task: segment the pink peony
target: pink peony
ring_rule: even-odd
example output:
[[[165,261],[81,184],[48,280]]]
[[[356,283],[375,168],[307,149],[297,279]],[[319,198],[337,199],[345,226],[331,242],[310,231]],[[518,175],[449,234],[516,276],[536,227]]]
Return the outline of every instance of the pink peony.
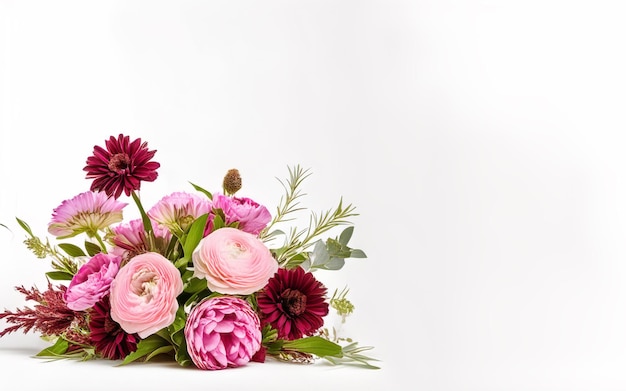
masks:
[[[170,261],[158,253],[148,252],[134,257],[124,266],[119,270],[118,274],[112,283],[110,296],[111,316],[114,321],[120,324],[123,330],[130,334],[137,333],[141,338],[145,338],[152,334],[169,325],[174,321],[176,312],[178,308],[177,296],[183,291],[183,285],[180,273]]]
[[[201,369],[214,370],[242,366],[249,362],[261,346],[261,337],[260,320],[252,308],[244,299],[228,296],[222,296],[205,299],[193,307],[187,318],[184,331],[189,355],[196,366]]]
[[[262,241],[252,234],[234,228],[224,227],[213,232],[202,239],[192,254],[192,259],[194,267],[194,277],[205,278],[209,289],[215,292],[226,294],[234,294],[245,295],[253,293],[263,288],[278,269],[278,264]]]
[[[267,225],[271,219],[271,215],[269,211],[265,206],[261,205],[249,198],[230,197],[219,193],[213,195],[213,208],[223,210],[225,217],[225,223],[228,224],[235,222],[239,223],[238,228],[243,231],[250,233],[257,236]]]
[[[82,311],[92,307],[109,293],[110,287],[113,280],[118,272],[121,259],[119,256],[101,253],[98,253],[90,259],[87,263],[83,265],[72,279],[63,297],[69,308],[75,311]]]

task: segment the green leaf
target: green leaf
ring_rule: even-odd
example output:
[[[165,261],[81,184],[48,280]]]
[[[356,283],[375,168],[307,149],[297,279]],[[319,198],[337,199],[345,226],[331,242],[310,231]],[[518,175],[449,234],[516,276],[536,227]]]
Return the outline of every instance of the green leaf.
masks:
[[[212,200],[213,197],[211,193],[208,191],[199,186],[194,184],[195,183],[189,182],[194,188],[196,190],[203,193],[203,194],[207,195],[208,198]]]
[[[171,344],[160,336],[154,334],[142,340],[138,343],[136,351],[129,354],[123,361],[120,365],[125,365],[132,362],[150,355],[154,352],[164,347],[171,346]]]
[[[67,254],[72,257],[78,257],[85,256],[85,254],[83,250],[79,247],[73,244],[69,243],[61,243],[57,245]]]
[[[59,271],[52,271],[46,273],[46,276],[53,280],[62,281],[72,280],[73,276],[73,275],[67,272]]]
[[[188,231],[187,236],[183,245],[184,256],[189,259],[191,259],[191,255],[193,251],[203,237],[204,232],[208,217],[208,213],[199,217],[193,222]]]
[[[85,242],[85,248],[88,254],[88,255],[92,257],[101,252],[102,252],[102,250],[99,245],[92,242],[86,241]]]
[[[224,227],[226,225],[225,224],[223,216],[223,211],[220,209],[214,209],[215,215],[214,213],[213,226],[213,231]]]
[[[352,249],[350,253],[350,258],[367,258],[367,256],[362,250],[358,249]]]
[[[295,350],[300,352],[313,354],[321,357],[325,357],[329,356],[334,357],[342,357],[343,355],[341,346],[324,338],[317,336],[313,336],[311,337],[307,337],[291,341],[285,341],[283,344],[283,349],[291,350]]]
[[[62,338],[58,338],[54,345],[48,347],[39,352],[36,356],[39,357],[56,357],[62,355],[66,353],[69,346],[69,342]]]
[[[340,244],[344,245],[344,246],[348,244],[349,241],[352,236],[354,230],[354,226],[349,226],[342,231],[338,240]]]
[[[183,366],[183,367],[192,365],[193,363],[188,353],[186,346],[186,342],[184,339],[183,342],[176,352],[175,357],[175,359],[179,365]]]
[[[146,356],[145,361],[148,361],[154,357],[158,355],[168,353],[174,350],[174,346],[168,345],[170,346],[163,346],[159,348],[156,349],[152,352]]]
[[[16,217],[16,219],[18,223],[30,236],[34,237],[34,234],[33,234],[31,229],[27,223],[20,219]]]
[[[184,340],[184,329],[186,322],[187,315],[186,314],[183,307],[179,305],[174,322],[169,326],[167,328],[167,332],[169,333],[171,341],[177,346],[180,346]]]
[[[200,279],[196,277],[192,277],[184,287],[184,291],[188,293],[196,293],[205,289],[207,289],[207,283],[206,279]]]

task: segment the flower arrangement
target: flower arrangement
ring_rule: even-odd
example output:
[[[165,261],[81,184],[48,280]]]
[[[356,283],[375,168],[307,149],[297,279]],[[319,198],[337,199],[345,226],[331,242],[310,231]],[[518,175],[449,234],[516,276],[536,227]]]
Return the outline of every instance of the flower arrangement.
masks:
[[[288,362],[311,363],[321,358],[332,364],[353,364],[373,369],[378,368],[364,352],[371,349],[347,338],[340,338],[325,326],[326,317],[333,309],[344,320],[355,308],[347,298],[348,289],[338,290],[330,297],[327,287],[315,276],[315,270],[340,270],[347,258],[366,258],[364,251],[347,246],[354,230],[349,219],[356,215],[354,206],[342,204],[318,214],[311,211],[308,228],[277,229],[281,224],[294,220],[294,214],[305,209],[300,204],[302,183],[311,173],[298,166],[290,167],[288,180],[280,182],[285,191],[274,214],[253,199],[236,195],[243,186],[238,169],[229,169],[221,182],[221,192],[212,193],[190,182],[195,192],[180,191],[167,195],[150,208],[144,208],[139,195],[142,182],[156,181],[160,164],[153,159],[157,150],[149,150],[147,142],[121,134],[105,141],[105,147],[96,145],[83,170],[92,182],[89,190],[62,202],[53,212],[47,230],[56,240],[41,240],[24,220],[15,219],[27,235],[24,243],[36,257],[51,260],[51,270],[46,273],[47,289],[16,287],[33,306],[0,313],[8,326],[0,332],[0,337],[16,331],[37,332],[50,344],[36,356],[46,358],[104,359],[120,360],[122,365],[134,362],[146,362],[157,356],[171,358],[181,365],[207,370],[215,370],[243,366],[251,361],[262,363],[270,358]],[[130,197],[138,209],[140,218],[124,222],[123,213],[128,204],[123,197]],[[322,235],[339,226],[346,226],[337,237],[321,239]],[[83,242],[71,242],[81,236],[86,237]]]

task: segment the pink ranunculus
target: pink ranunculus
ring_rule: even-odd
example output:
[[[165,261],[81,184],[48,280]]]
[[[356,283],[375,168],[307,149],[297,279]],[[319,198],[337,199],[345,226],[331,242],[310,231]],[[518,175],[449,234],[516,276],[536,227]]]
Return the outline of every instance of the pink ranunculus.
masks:
[[[271,219],[271,215],[268,209],[264,206],[259,204],[250,198],[242,197],[231,197],[217,193],[213,195],[213,208],[223,210],[225,217],[225,224],[230,224],[234,222],[239,222],[238,228],[243,231],[250,233],[257,236],[267,225]]]
[[[259,317],[245,300],[230,296],[220,296],[206,299],[192,308],[187,318],[184,331],[188,352],[195,365],[201,369],[215,370],[241,366],[249,362],[261,346],[262,337]]]
[[[121,260],[121,257],[109,254],[98,253],[82,266],[69,283],[68,288],[64,294],[64,299],[70,309],[77,311],[82,311],[92,307],[109,293],[111,284],[118,272]]]
[[[180,273],[170,261],[160,254],[153,252],[148,252],[133,257],[126,265],[121,268],[112,283],[110,295],[111,316],[128,334],[137,333],[142,339],[173,323],[178,307],[177,297],[183,290],[183,285]]]
[[[213,232],[202,239],[192,254],[192,259],[194,267],[194,277],[206,278],[208,288],[213,291],[225,294],[235,294],[244,295],[251,294],[263,288],[278,269],[278,264],[264,243],[254,235],[232,227],[224,227]]]

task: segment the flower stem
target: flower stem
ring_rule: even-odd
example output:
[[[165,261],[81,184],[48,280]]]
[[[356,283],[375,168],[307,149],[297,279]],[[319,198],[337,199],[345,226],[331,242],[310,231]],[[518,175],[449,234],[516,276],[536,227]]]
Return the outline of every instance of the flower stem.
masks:
[[[141,215],[142,220],[144,229],[148,236],[149,244],[150,251],[154,251],[156,247],[156,241],[152,227],[151,221],[150,220],[146,213],[136,192],[132,191],[131,195],[137,206]]]
[[[97,232],[94,232],[93,236],[97,239],[98,243],[99,243],[102,250],[102,253],[107,254],[106,246],[101,237]]]

